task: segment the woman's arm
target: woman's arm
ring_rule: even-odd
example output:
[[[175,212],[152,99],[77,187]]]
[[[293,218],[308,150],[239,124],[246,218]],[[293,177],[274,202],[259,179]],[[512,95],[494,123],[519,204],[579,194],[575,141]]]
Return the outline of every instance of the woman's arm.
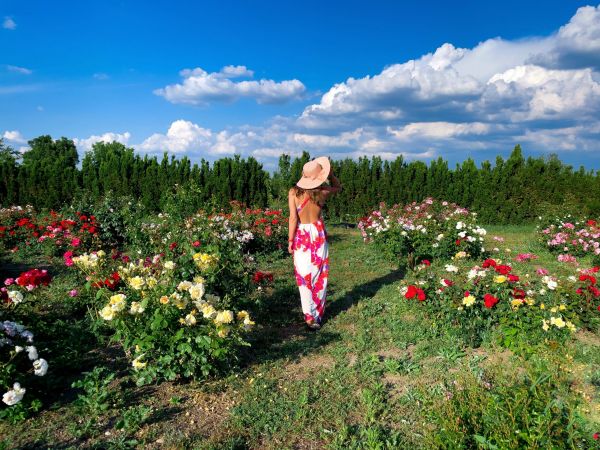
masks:
[[[324,191],[325,196],[327,196],[331,194],[340,192],[342,190],[342,186],[338,178],[331,172],[330,171],[329,178],[331,185],[329,186],[323,186],[322,188],[323,193]]]
[[[293,252],[292,246],[295,235],[298,222],[298,216],[295,201],[295,194],[293,189],[291,189],[288,194],[289,217],[288,226],[288,252],[291,253]]]

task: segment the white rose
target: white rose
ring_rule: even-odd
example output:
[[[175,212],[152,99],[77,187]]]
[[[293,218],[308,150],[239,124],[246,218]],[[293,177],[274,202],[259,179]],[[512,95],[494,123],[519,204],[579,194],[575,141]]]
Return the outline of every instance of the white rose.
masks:
[[[34,374],[37,376],[45,376],[48,370],[48,364],[46,360],[42,358],[35,360],[33,364],[34,370]]]

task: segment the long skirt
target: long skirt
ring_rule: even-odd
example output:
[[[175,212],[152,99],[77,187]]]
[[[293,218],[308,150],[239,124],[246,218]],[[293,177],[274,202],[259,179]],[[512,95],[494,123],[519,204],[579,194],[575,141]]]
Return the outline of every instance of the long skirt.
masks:
[[[306,320],[313,320],[317,323],[321,322],[325,308],[327,283],[329,269],[328,246],[325,228],[322,219],[310,224],[299,224],[295,234],[293,255],[296,280],[299,289],[303,313]]]

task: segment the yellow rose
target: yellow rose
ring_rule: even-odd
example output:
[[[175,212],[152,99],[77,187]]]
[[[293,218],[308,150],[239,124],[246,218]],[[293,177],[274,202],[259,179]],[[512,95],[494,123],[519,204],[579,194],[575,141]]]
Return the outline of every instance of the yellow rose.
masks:
[[[146,283],[149,288],[152,288],[156,286],[158,282],[158,280],[154,277],[149,277],[146,279]]]
[[[224,324],[228,324],[233,322],[234,318],[232,311],[227,310],[223,311],[222,311],[217,314],[214,320],[215,324],[219,325]]]
[[[469,296],[463,298],[462,304],[468,307],[472,306],[475,303],[476,299],[473,295],[469,295]]]
[[[113,320],[114,316],[114,311],[110,305],[108,305],[101,309],[99,313],[102,318],[107,321]]]
[[[141,357],[141,356],[136,358],[132,361],[132,365],[136,370],[144,368],[147,366],[147,362],[142,362],[140,361]]]
[[[112,296],[111,295],[109,302],[109,304],[113,311],[118,312],[122,311],[126,306],[126,296],[123,294],[116,294]]]
[[[503,283],[507,281],[507,277],[503,275],[499,275],[494,277],[494,282],[499,284]]]
[[[169,302],[169,298],[166,296],[164,295],[160,297],[159,302],[162,304],[168,304]]]
[[[134,277],[129,279],[129,284],[132,288],[136,290],[140,290],[144,286],[145,282],[143,278],[139,276]]]
[[[142,303],[138,302],[135,301],[131,303],[130,310],[130,314],[136,315],[134,314],[140,314],[144,312],[145,310],[145,308],[140,304]]]
[[[207,303],[201,306],[204,318],[210,319],[214,318],[217,314],[217,312],[215,308],[211,305]]]
[[[576,331],[576,327],[575,326],[572,322],[568,321],[566,323],[567,328],[572,332],[574,332]]]
[[[567,309],[565,305],[563,304],[562,303],[559,307],[559,310],[562,311],[563,311]]]
[[[230,330],[231,329],[227,326],[220,326],[217,331],[218,336],[222,338],[224,338],[229,334]]]
[[[237,313],[237,320],[239,321],[243,321],[250,318],[249,314],[247,311],[243,310]]]
[[[524,302],[520,299],[514,299],[511,301],[511,305],[513,309],[518,309],[523,303]]]
[[[170,297],[173,305],[174,305],[179,309],[183,309],[187,306],[188,302],[188,301],[179,294],[177,293],[173,293]]]
[[[542,327],[544,331],[548,331],[549,329],[548,323],[544,318]]]
[[[194,300],[200,300],[204,294],[205,292],[205,288],[203,284],[201,283],[196,283],[198,284],[193,284],[189,289],[188,291],[190,295],[190,297]]]
[[[193,312],[186,315],[184,320],[183,321],[184,324],[188,326],[192,326],[196,324],[197,321],[196,320],[195,316],[193,313]]]

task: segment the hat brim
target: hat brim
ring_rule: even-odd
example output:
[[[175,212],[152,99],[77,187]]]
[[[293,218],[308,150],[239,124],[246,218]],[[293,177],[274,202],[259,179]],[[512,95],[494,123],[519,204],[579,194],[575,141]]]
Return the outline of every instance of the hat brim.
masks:
[[[319,157],[314,159],[314,161],[321,165],[322,169],[319,174],[316,178],[309,178],[304,176],[295,184],[299,187],[303,189],[313,189],[318,187],[324,183],[327,179],[331,169],[331,165],[328,157]]]

